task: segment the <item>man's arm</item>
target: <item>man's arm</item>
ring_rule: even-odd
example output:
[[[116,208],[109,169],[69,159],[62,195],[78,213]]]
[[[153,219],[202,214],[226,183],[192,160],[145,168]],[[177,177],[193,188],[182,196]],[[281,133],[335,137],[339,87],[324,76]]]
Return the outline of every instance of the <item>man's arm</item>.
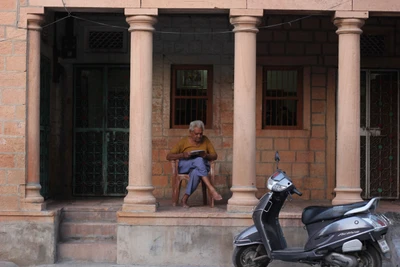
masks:
[[[217,153],[214,153],[210,154],[204,153],[204,154],[203,158],[209,160],[209,161],[213,161],[217,159],[218,157]]]
[[[207,138],[207,152],[209,153],[204,153],[206,154],[202,157],[210,161],[213,161],[217,159],[218,157],[218,156],[212,143],[210,139]]]
[[[169,160],[175,160],[190,158],[190,152],[176,153],[171,153],[171,152],[167,154],[166,159]]]
[[[186,158],[190,158],[190,153],[188,152],[182,152],[184,145],[184,139],[181,139],[171,150],[167,155],[166,158],[168,160],[177,160]]]

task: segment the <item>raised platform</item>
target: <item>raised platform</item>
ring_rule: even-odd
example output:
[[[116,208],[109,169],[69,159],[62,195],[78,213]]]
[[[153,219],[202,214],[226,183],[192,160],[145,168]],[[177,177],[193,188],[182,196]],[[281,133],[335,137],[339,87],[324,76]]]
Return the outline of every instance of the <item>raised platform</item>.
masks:
[[[192,208],[172,207],[170,200],[159,201],[156,212],[122,212],[120,208],[123,202],[122,198],[116,199],[79,199],[62,202],[54,202],[48,205],[49,209],[80,210],[84,211],[115,210],[117,217],[117,264],[181,266],[193,266],[197,265],[212,266],[232,266],[231,259],[233,247],[232,243],[234,236],[252,224],[251,213],[235,213],[227,212],[225,203],[217,203],[214,208],[203,206],[198,203],[192,203]],[[289,246],[303,246],[307,237],[306,233],[301,222],[301,214],[304,207],[318,205],[329,206],[331,201],[303,201],[296,199],[286,203],[280,215],[280,220]],[[400,212],[400,201],[383,201],[379,205],[378,211],[383,213]]]

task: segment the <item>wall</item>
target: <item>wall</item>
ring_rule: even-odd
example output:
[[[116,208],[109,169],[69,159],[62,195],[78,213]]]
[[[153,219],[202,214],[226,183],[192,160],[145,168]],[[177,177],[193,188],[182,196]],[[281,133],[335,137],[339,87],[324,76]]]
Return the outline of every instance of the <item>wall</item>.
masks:
[[[327,168],[327,161],[334,167],[333,147],[329,150],[327,145],[334,135],[335,129],[335,121],[328,121],[327,114],[334,114],[335,80],[334,72],[337,49],[337,37],[329,17],[318,17],[306,19],[287,25],[260,30],[257,36],[257,145],[256,185],[259,190],[256,196],[261,196],[266,190],[265,186],[266,178],[275,170],[274,153],[278,150],[281,154],[282,161],[280,167],[288,172],[294,179],[296,184],[304,193],[303,199],[319,199],[332,198],[333,185],[329,180],[334,180],[334,168]],[[211,138],[218,152],[216,187],[223,193],[225,199],[230,198],[232,159],[233,125],[233,84],[234,38],[233,33],[216,33],[230,31],[232,27],[227,16],[218,15],[212,16],[191,15],[171,16],[159,15],[156,31],[181,32],[211,32],[205,35],[175,34],[167,34],[155,33],[154,49],[155,55],[153,89],[153,184],[156,188],[155,195],[160,198],[167,198],[171,195],[170,182],[170,166],[165,157],[169,150],[181,137],[187,134],[187,129],[170,129],[169,119],[170,105],[170,68],[172,64],[213,64],[214,68],[213,129],[206,129],[205,134]],[[261,130],[262,66],[304,66],[304,126],[302,130]],[[292,16],[270,16],[264,17],[262,26],[273,25],[299,18]]]
[[[118,224],[118,247],[117,264],[124,264],[151,265],[159,266],[160,265],[199,266],[199,264],[209,266],[232,266],[233,240],[235,236],[247,227],[229,226],[204,226],[198,225],[158,226],[140,226],[124,225]],[[303,228],[297,227],[285,227],[283,230],[289,246],[301,247],[305,243],[307,232]]]
[[[42,212],[36,212],[23,214],[9,213],[0,222],[0,260],[13,262],[19,266],[29,266],[33,264],[37,265],[44,264],[52,264],[57,260],[56,249],[56,245],[58,240],[58,236],[60,219],[59,220],[60,212],[58,211]]]
[[[0,31],[0,135],[0,210],[10,211],[20,210],[20,199],[24,197],[25,171],[25,158],[26,96],[26,49],[27,45],[26,40],[26,30],[16,28],[19,8],[27,3],[13,0],[5,0],[1,2]]]
[[[189,34],[168,34],[154,33],[154,54],[153,103],[153,184],[156,188],[154,192],[156,197],[167,198],[171,197],[171,170],[170,163],[166,161],[166,155],[175,143],[182,137],[188,134],[188,129],[170,129],[170,90],[171,64],[206,64],[213,65],[213,128],[205,130],[205,135],[211,139],[218,153],[218,162],[216,166],[216,185],[219,190],[226,198],[230,194],[229,189],[231,181],[231,167],[229,163],[232,159],[232,124],[228,118],[232,116],[233,94],[233,33],[212,34],[218,32],[228,32],[232,29],[227,15],[210,16],[190,15],[181,15],[173,16],[159,15],[156,31],[183,32]],[[201,34],[190,34],[197,31]]]

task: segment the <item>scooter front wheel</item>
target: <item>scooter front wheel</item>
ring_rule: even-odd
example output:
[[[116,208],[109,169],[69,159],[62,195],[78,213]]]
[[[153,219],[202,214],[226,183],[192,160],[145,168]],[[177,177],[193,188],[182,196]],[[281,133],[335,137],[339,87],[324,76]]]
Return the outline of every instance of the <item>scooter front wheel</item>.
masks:
[[[263,246],[264,245],[249,245],[251,246],[247,246],[235,247],[235,248],[232,259],[235,267],[267,267],[270,261]]]

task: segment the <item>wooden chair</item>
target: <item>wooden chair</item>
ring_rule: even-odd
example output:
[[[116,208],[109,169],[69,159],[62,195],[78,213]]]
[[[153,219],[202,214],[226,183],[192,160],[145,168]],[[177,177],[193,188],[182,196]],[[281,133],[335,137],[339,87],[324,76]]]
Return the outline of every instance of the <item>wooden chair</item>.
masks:
[[[172,206],[176,206],[179,200],[180,190],[181,186],[181,182],[184,180],[189,181],[189,175],[187,174],[179,174],[178,170],[178,166],[179,160],[171,160],[172,174]],[[201,180],[202,189],[203,197],[203,204],[207,206],[207,201],[211,208],[215,207],[214,206],[214,200],[209,192],[207,193],[208,190],[205,183]],[[212,185],[214,185],[215,175],[214,173],[215,163],[214,161],[209,161],[210,166],[210,170],[208,174],[209,179]]]

